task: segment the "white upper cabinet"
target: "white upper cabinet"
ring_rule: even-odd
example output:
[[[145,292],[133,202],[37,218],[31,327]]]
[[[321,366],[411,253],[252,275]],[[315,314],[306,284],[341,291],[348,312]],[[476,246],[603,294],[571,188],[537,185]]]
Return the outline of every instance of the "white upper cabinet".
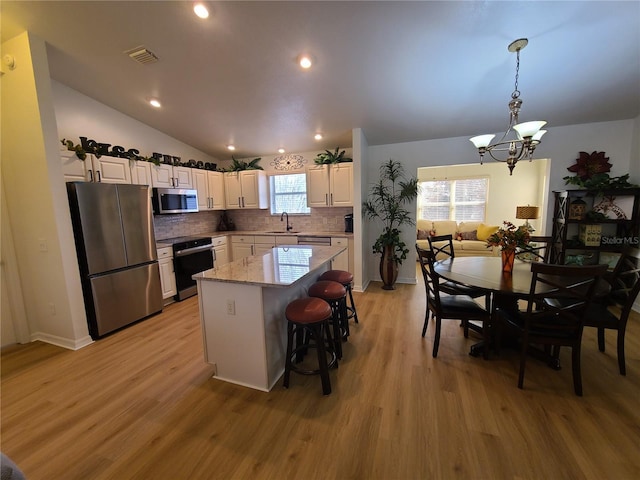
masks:
[[[341,163],[326,165],[315,165],[307,167],[307,203],[309,207],[332,207],[353,206],[353,163]]]
[[[223,173],[219,172],[197,169],[193,169],[192,174],[194,187],[197,191],[198,195],[198,206],[199,210],[221,210],[225,209],[224,187]]]
[[[88,153],[85,160],[81,160],[76,156],[75,152],[69,151],[61,152],[62,168],[65,182],[72,181],[115,183],[131,183],[131,176],[130,159],[107,156],[102,156],[98,158]]]
[[[266,209],[269,205],[267,178],[266,173],[261,170],[246,170],[237,172],[224,172],[224,189],[227,209]]]
[[[193,189],[192,169],[187,167],[175,166],[164,164],[154,165],[151,168],[151,172],[152,186],[158,188],[162,187],[167,188],[178,188]]]
[[[144,185],[152,186],[151,169],[152,164],[148,162],[144,161],[132,161],[131,164],[131,180],[133,184]]]

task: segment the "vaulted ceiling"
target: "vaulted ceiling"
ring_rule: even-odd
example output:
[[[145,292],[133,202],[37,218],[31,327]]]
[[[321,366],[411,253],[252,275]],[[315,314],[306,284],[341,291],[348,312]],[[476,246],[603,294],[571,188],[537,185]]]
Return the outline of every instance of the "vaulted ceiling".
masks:
[[[509,42],[525,36],[530,43],[521,53],[519,88],[523,102],[520,120],[547,120],[547,127],[633,118],[640,114],[640,1],[578,1],[528,1],[370,2],[364,1],[206,2],[212,14],[205,21],[195,16],[190,1],[127,1],[19,2],[1,1],[2,41],[27,30],[47,41],[51,78],[219,159],[231,158],[226,144],[237,145],[236,158],[272,154],[281,147],[292,153],[351,145],[351,128],[361,127],[371,145],[501,132],[508,122],[507,104],[514,89],[516,55],[507,51]],[[158,56],[158,62],[142,65],[123,53],[142,45]],[[295,63],[298,54],[310,52],[316,64],[304,71]],[[151,108],[147,102],[153,96],[163,102],[160,109]],[[320,142],[312,138],[319,131],[325,136]]]

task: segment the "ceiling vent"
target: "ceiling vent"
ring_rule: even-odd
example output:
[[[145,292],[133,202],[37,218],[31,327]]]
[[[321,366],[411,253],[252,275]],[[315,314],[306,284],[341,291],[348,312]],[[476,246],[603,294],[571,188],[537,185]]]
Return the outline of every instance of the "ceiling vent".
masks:
[[[140,46],[135,48],[128,50],[124,52],[126,54],[133,60],[139,63],[144,64],[148,64],[157,62],[159,60],[157,56],[152,52],[143,46]]]

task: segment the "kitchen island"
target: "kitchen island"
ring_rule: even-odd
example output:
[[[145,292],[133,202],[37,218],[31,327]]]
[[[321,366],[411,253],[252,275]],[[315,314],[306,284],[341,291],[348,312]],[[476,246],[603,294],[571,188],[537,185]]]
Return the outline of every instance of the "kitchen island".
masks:
[[[330,261],[344,251],[345,247],[293,245],[276,247],[263,254],[243,258],[193,276],[197,283],[200,316],[202,329],[205,361],[215,366],[213,377],[233,383],[268,392],[283,374],[285,364],[287,323],[284,313],[287,305],[293,300],[305,296],[309,286],[313,284],[322,273],[330,268]]]

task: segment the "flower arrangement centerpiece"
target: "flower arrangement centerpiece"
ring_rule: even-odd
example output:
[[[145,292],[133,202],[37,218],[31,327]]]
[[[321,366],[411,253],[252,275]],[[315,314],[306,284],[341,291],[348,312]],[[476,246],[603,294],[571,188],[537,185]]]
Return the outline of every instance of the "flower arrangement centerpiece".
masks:
[[[530,239],[530,232],[526,225],[516,227],[512,222],[504,221],[503,226],[487,238],[487,246],[496,246],[501,248],[503,267],[503,271],[511,272],[513,268],[515,258],[516,250],[528,246]]]

